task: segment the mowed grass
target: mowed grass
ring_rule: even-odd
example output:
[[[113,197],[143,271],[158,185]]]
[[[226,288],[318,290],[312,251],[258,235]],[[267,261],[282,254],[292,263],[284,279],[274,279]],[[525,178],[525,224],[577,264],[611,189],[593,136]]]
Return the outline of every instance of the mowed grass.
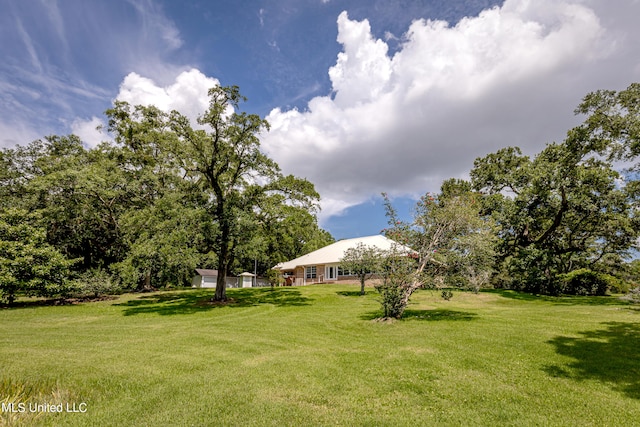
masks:
[[[415,293],[404,321],[378,322],[379,306],[376,293],[370,288],[365,296],[358,296],[358,285],[326,285],[294,288],[228,290],[234,302],[223,307],[208,303],[213,290],[190,290],[123,296],[116,300],[73,305],[0,309],[0,402],[28,402],[78,405],[87,412],[43,413],[1,413],[0,424],[24,425],[200,426],[205,425],[348,425],[387,426],[448,425],[632,426],[640,424],[640,310],[613,297],[540,298],[508,291],[491,291],[478,294],[455,292],[452,301],[443,301],[435,290]]]

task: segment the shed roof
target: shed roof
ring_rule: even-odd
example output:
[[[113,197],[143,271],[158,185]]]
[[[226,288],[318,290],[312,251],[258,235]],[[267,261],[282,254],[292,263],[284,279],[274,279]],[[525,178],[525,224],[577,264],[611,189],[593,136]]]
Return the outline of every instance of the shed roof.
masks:
[[[196,273],[201,276],[217,276],[218,274],[218,270],[212,269],[195,269]]]
[[[341,240],[295,259],[277,264],[273,269],[286,270],[292,270],[299,266],[307,266],[325,264],[339,263],[344,256],[347,250],[356,246],[361,243],[366,246],[376,247],[385,251],[390,250],[393,248],[402,252],[413,253],[413,250],[381,235],[370,236]]]

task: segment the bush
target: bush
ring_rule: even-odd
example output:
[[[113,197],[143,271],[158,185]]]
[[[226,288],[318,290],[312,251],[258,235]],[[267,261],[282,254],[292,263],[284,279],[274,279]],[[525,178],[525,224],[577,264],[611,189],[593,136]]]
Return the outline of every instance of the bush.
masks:
[[[113,281],[111,277],[106,271],[98,269],[99,270],[90,270],[82,274],[79,279],[76,280],[75,291],[76,296],[83,298],[91,297],[96,298],[105,295],[111,295],[121,293],[122,289]]]
[[[600,273],[587,269],[580,269],[560,276],[560,280],[562,287],[562,293],[570,295],[587,295],[602,296],[606,294],[610,287],[619,286],[618,280],[614,277],[606,274]]]
[[[636,304],[640,304],[640,286],[639,286],[632,289],[623,297],[621,297],[621,299],[629,301],[632,303]]]
[[[394,318],[399,319],[402,315],[406,307],[402,300],[403,300],[403,295],[402,286],[394,280],[386,280],[374,287],[380,293],[381,297],[380,302],[382,306],[385,319],[386,318]]]
[[[453,296],[453,292],[450,290],[443,290],[441,294],[441,296],[444,300],[449,301]]]
[[[625,294],[629,292],[631,287],[629,283],[621,279],[612,276],[608,276],[612,278],[609,285],[609,289],[610,293]]]

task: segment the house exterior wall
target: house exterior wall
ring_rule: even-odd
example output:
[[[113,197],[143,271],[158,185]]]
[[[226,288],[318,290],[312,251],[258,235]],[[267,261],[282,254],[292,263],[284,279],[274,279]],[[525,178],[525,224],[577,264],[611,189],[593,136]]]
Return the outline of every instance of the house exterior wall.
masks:
[[[321,283],[334,283],[340,281],[350,281],[359,280],[358,275],[338,275],[338,269],[339,263],[333,263],[329,264],[319,264],[315,265],[316,269],[316,278],[307,278],[307,267],[313,267],[311,266],[298,266],[293,270],[283,272],[286,275],[285,286],[300,286]],[[328,274],[327,267],[332,267],[336,269],[335,274],[335,278],[330,278]]]

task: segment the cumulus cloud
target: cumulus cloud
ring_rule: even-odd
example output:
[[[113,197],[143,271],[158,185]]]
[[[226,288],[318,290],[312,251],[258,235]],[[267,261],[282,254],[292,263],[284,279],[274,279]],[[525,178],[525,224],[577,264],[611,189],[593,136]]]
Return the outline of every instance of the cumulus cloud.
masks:
[[[454,26],[442,21],[420,20],[413,22],[404,35],[399,49],[390,57],[387,43],[373,36],[368,20],[352,21],[344,11],[337,19],[338,41],[343,47],[329,71],[333,93],[312,99],[305,110],[273,109],[267,117],[272,130],[263,136],[263,148],[288,172],[311,179],[323,197],[323,216],[328,217],[385,191],[393,195],[413,196],[437,189],[444,178],[466,176],[475,158],[509,145],[520,145],[526,153],[536,152],[549,142],[562,139],[568,129],[578,122],[571,112],[586,93],[601,88],[622,89],[639,76],[638,58],[640,49],[634,44],[640,34],[633,20],[626,20],[626,27],[618,26],[605,0],[506,0],[503,6],[485,10],[480,15],[463,19]],[[619,16],[639,16],[640,3],[631,0],[616,2]]]
[[[127,75],[123,81],[116,99],[127,102],[132,105],[153,105],[164,111],[177,110],[189,118],[194,124],[198,116],[202,115],[208,107],[209,100],[208,89],[219,85],[219,80],[207,76],[197,69],[192,69],[180,73],[172,84],[165,86],[160,86],[153,80],[133,72]]]

